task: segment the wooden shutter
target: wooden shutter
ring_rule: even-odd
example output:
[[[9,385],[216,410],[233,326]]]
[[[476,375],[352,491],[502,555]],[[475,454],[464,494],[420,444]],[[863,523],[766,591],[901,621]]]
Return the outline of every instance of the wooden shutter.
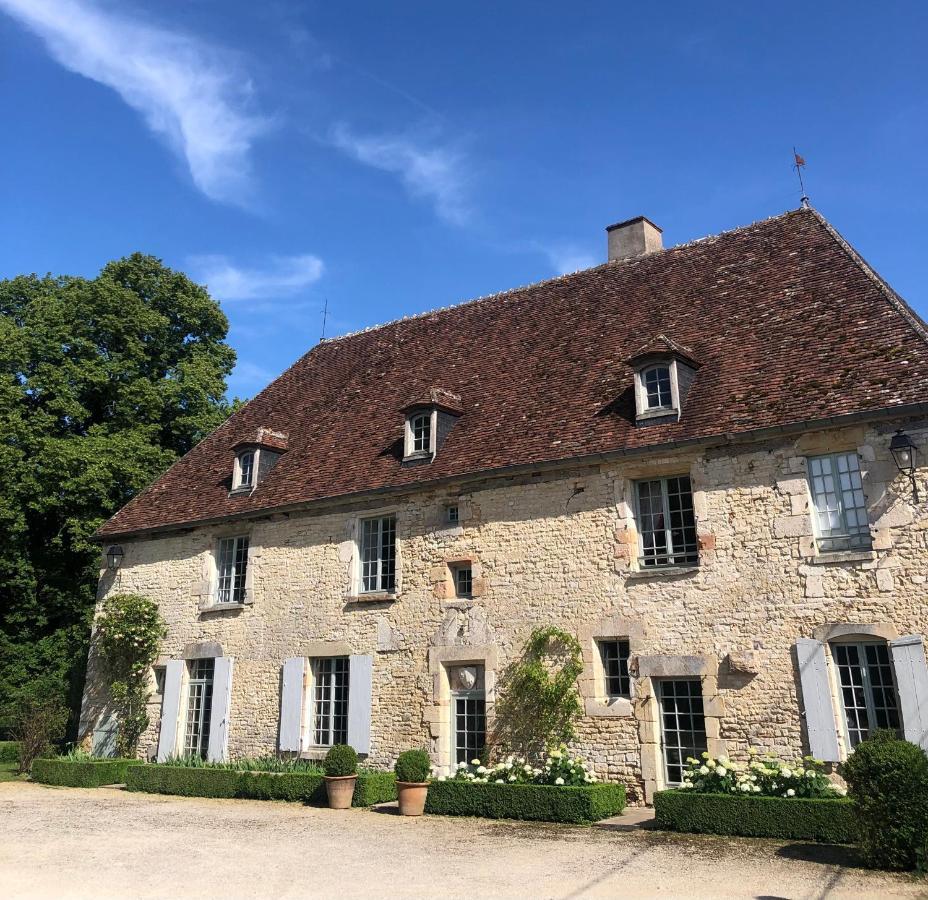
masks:
[[[926,660],[923,639],[920,635],[907,635],[890,642],[890,648],[901,711],[904,738],[928,751],[928,666]]]
[[[800,679],[803,707],[810,752],[815,758],[825,761],[840,761],[834,712],[831,697],[824,643],[811,639],[799,639],[795,646]]]
[[[371,713],[372,703],[372,671],[373,657],[369,655],[350,655],[349,682],[348,730],[348,743],[360,754],[370,754]]]
[[[181,695],[186,665],[185,660],[168,660],[165,669],[165,679],[163,695],[157,759],[161,762],[176,754],[177,734],[180,713]]]
[[[225,761],[227,753],[231,696],[233,657],[217,657],[214,661],[212,703],[209,740],[207,757],[209,761],[218,762]]]
[[[283,667],[279,729],[279,750],[284,751],[294,751],[299,752],[302,748],[302,723],[304,704],[304,684],[306,660],[303,656],[286,659]]]

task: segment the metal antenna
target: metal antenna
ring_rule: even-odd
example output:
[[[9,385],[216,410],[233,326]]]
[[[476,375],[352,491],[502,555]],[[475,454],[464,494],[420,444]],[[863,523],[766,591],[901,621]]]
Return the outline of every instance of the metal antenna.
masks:
[[[810,204],[809,198],[806,194],[803,181],[801,170],[806,164],[805,160],[796,150],[795,146],[793,147],[794,157],[794,166],[799,180],[801,192],[801,202],[802,206],[808,208]]]
[[[320,341],[325,341],[325,336],[327,317],[327,310],[328,302],[326,296],[325,301],[323,315],[322,332]]]

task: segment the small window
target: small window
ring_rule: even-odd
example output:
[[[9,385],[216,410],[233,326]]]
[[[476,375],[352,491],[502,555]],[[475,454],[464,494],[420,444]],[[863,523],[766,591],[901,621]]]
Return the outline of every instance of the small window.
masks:
[[[460,598],[468,598],[472,596],[473,588],[472,571],[472,567],[470,563],[461,563],[452,566],[452,573],[454,581],[456,596]]]
[[[630,683],[628,667],[629,657],[629,640],[604,640],[598,642],[604,677],[605,695],[610,700],[630,696]]]
[[[815,528],[818,547],[821,552],[842,551],[871,548],[871,538],[866,504],[863,492],[859,462],[856,452],[812,457],[808,460],[810,485],[815,511]]]
[[[212,706],[214,658],[191,660],[188,664],[188,680],[185,713],[183,755],[191,755],[206,758],[208,752]]]
[[[254,451],[247,451],[240,454],[238,458],[239,470],[238,487],[249,487],[253,486],[254,476],[254,469],[255,455]]]
[[[431,451],[431,414],[420,414],[413,417],[410,422],[410,427],[412,435],[412,452],[417,453]]]
[[[396,560],[396,516],[381,517],[361,520],[361,588],[363,592],[393,592],[395,588]]]
[[[846,737],[851,751],[875,729],[889,729],[899,732],[900,720],[892,667],[887,645],[883,643],[834,643],[832,647],[832,653],[837,669],[842,701]]]
[[[459,508],[457,504],[446,506],[446,519],[449,524],[459,524]]]
[[[643,370],[640,375],[645,399],[645,406],[646,410],[663,409],[671,409],[673,405],[670,367],[666,365],[658,365]]]
[[[155,693],[160,696],[163,696],[165,688],[166,670],[166,666],[155,666],[153,669],[155,681]]]
[[[690,477],[681,476],[636,482],[640,557],[639,561],[642,566],[648,568],[675,566],[696,566],[699,561],[695,518]]]
[[[246,582],[249,540],[247,536],[220,539],[218,549],[217,576],[217,603],[244,603],[246,598]]]
[[[316,746],[328,746],[347,743],[348,724],[349,672],[349,657],[327,657],[312,660],[313,696],[312,720],[313,724],[313,741]]]

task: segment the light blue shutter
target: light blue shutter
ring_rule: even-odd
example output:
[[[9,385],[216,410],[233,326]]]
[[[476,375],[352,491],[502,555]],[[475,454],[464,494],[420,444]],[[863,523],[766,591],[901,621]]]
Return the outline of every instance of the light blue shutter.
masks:
[[[901,710],[904,738],[928,751],[928,665],[926,661],[923,639],[920,635],[907,635],[890,642],[890,649]]]
[[[227,756],[233,663],[233,657],[216,657],[214,663],[213,687],[208,750],[208,760],[215,762],[225,761]]]
[[[302,748],[302,720],[304,704],[304,683],[306,660],[303,656],[286,659],[283,667],[279,731],[279,750],[284,751],[294,751],[299,752]]]
[[[177,734],[180,712],[181,694],[186,664],[185,660],[169,660],[166,665],[157,759],[161,762],[176,754]]]
[[[101,720],[93,731],[92,742],[92,755],[100,758],[112,757],[116,756],[116,741],[118,733],[118,720],[115,712],[111,712],[106,718]]]
[[[360,754],[370,754],[371,715],[372,701],[372,673],[373,657],[369,655],[351,655],[350,659],[349,680],[348,731],[348,743]]]
[[[834,762],[839,761],[839,753],[835,720],[828,675],[824,643],[811,639],[799,639],[795,646],[801,686],[803,707],[810,752],[817,759]]]

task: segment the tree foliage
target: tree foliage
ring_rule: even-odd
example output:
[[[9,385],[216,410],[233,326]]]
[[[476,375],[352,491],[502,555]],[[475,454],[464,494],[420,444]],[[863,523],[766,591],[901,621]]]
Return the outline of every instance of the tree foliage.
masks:
[[[151,256],[135,254],[107,264],[96,278],[27,275],[0,282],[0,470],[5,474],[0,483],[0,725],[26,694],[62,697],[74,711],[78,705],[98,571],[99,547],[90,539],[94,531],[114,512],[227,417],[226,380],[235,362],[235,353],[225,342],[228,320],[206,290]]]
[[[546,748],[570,741],[574,736],[574,724],[583,712],[576,683],[583,669],[581,646],[574,636],[554,625],[535,629],[524,646],[522,655],[507,668],[500,681],[493,741],[494,749],[503,749],[521,754],[531,759],[541,759]]]

